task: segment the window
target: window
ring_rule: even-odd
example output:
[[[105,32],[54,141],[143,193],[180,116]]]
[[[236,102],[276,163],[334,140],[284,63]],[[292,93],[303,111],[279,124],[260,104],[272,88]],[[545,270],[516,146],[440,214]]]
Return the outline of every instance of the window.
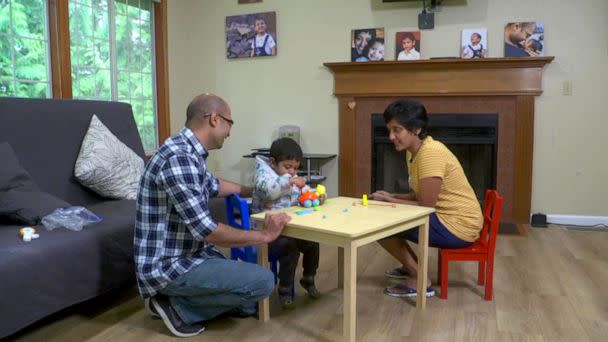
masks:
[[[46,0],[0,0],[0,96],[30,97],[43,98],[51,96],[50,62]]]
[[[70,33],[70,50],[72,70],[72,93],[74,98],[106,100],[114,100],[131,103],[139,131],[145,150],[152,150],[156,147],[157,137],[156,123],[154,65],[154,45],[152,0],[69,0]]]
[[[122,101],[132,104],[134,116],[146,151],[154,150],[158,143],[169,136],[169,121],[166,24],[167,16],[167,0],[0,0],[0,96],[74,98]]]

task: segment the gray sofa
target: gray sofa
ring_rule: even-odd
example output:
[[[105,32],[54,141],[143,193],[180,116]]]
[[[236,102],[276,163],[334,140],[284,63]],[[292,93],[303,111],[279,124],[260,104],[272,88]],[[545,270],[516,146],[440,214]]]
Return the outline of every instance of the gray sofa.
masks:
[[[75,206],[84,206],[103,218],[102,222],[86,226],[82,231],[76,232],[61,228],[49,231],[38,225],[40,237],[28,243],[18,238],[18,230],[25,225],[6,222],[6,218],[0,220],[0,338],[8,336],[42,318],[70,306],[90,299],[114,289],[135,283],[133,257],[133,228],[135,217],[135,201],[104,199],[80,185],[73,176],[73,168],[84,136],[93,113],[124,143],[144,159],[144,152],[133,117],[131,106],[126,103],[70,100],[0,98],[0,141],[9,143],[21,165],[31,176],[40,189]],[[212,211],[218,220],[225,222],[223,200],[214,200]]]

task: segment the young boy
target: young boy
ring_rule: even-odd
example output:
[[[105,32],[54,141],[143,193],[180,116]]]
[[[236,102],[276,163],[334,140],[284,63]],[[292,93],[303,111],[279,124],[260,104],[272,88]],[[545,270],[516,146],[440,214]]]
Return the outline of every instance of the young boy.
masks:
[[[261,18],[257,18],[255,21],[255,28],[256,34],[252,40],[252,48],[251,57],[258,56],[276,56],[276,44],[272,36],[266,32],[267,26],[265,19]]]
[[[461,58],[465,59],[478,58],[486,58],[486,50],[481,42],[482,38],[481,34],[476,32],[472,34],[470,39],[472,44],[468,44],[462,48]]]
[[[402,45],[403,51],[399,52],[397,60],[416,60],[420,59],[420,54],[415,48],[416,40],[412,32],[407,32],[404,36],[402,40]]]
[[[254,184],[252,204],[252,212],[256,213],[267,210],[289,207],[298,203],[298,198],[301,193],[301,188],[306,185],[306,179],[296,176],[296,171],[299,167],[303,154],[299,145],[292,138],[280,138],[273,142],[270,149],[270,157],[257,156],[254,175]],[[281,304],[284,309],[291,309],[295,307],[292,291],[296,268],[300,253],[303,253],[303,276],[300,283],[312,299],[320,298],[320,294],[315,285],[314,280],[319,262],[319,243],[281,236],[269,245],[269,254],[278,257],[279,267],[279,284],[278,291]]]

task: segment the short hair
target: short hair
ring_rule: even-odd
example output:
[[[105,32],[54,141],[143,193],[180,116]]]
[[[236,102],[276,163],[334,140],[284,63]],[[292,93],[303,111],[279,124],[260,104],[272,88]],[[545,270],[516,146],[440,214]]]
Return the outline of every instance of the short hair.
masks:
[[[428,117],[424,105],[417,101],[409,99],[400,99],[391,103],[384,111],[383,116],[386,124],[387,124],[394,119],[409,131],[414,133],[417,129],[421,129],[418,135],[420,139],[424,139],[427,135]]]
[[[413,42],[417,41],[416,40],[416,39],[413,33],[411,32],[407,32],[402,36],[404,37],[400,40],[402,41],[406,39],[408,39],[412,41]]]
[[[260,21],[264,21],[262,22],[267,23],[265,18],[261,17],[255,17],[254,22],[255,25],[255,22]]]
[[[479,33],[475,32],[470,36],[477,36],[479,40],[480,39],[481,41],[482,37]]]
[[[195,119],[199,120],[210,114],[214,112],[218,112],[224,115],[227,110],[228,106],[226,102],[218,96],[210,94],[203,94],[194,98],[189,105],[187,109],[187,116],[185,125],[189,127]]]
[[[277,163],[286,160],[298,160],[300,163],[303,157],[303,153],[300,146],[296,141],[292,139],[287,137],[283,137],[278,139],[273,142],[270,148],[270,157],[274,159],[275,163]]]

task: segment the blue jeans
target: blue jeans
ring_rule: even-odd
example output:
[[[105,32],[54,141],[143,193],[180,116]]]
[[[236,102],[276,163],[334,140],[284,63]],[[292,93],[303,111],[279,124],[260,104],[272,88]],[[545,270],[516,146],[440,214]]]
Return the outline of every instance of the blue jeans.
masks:
[[[256,264],[242,262],[219,258],[211,258],[178,277],[167,286],[159,292],[168,296],[171,304],[183,321],[188,324],[209,320],[222,314],[237,311],[248,314],[255,314],[257,307],[257,301],[267,297],[274,289],[274,276],[271,271]]]

